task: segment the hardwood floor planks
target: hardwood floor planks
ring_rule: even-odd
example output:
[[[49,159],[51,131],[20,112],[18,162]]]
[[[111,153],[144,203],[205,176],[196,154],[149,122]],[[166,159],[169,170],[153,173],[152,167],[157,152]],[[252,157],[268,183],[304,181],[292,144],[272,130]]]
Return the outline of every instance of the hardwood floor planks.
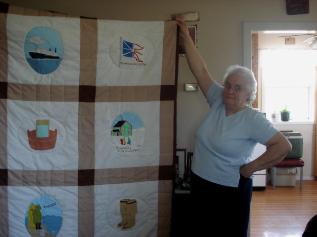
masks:
[[[303,184],[302,190],[299,189],[299,184],[294,187],[277,187],[274,189],[268,185],[265,191],[254,191],[253,196],[250,221],[251,227],[251,237],[301,237],[307,223],[311,217],[317,214],[317,181],[304,181]]]

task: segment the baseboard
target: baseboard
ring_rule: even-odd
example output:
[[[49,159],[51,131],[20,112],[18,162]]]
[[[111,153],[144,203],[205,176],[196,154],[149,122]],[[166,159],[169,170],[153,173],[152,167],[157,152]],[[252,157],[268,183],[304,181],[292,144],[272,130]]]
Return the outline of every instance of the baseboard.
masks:
[[[266,186],[254,186],[253,189],[253,191],[264,191],[266,188]]]
[[[303,176],[303,180],[316,180],[315,176]],[[299,177],[297,177],[297,180],[299,180]]]

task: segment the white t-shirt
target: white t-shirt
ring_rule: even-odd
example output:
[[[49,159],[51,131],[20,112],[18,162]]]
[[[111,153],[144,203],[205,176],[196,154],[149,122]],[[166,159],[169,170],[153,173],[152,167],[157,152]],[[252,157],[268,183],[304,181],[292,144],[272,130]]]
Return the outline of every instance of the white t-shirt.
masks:
[[[196,134],[196,139],[193,162],[192,163],[192,171],[197,175],[204,179],[221,185],[233,187],[238,187],[240,175],[240,167],[249,161],[254,148],[257,143],[265,144],[277,131],[272,125],[264,116],[263,114],[251,108],[247,108],[229,116],[225,115],[225,107],[223,103],[223,87],[216,82],[214,82],[207,92],[207,100],[211,108],[207,116],[198,130]]]

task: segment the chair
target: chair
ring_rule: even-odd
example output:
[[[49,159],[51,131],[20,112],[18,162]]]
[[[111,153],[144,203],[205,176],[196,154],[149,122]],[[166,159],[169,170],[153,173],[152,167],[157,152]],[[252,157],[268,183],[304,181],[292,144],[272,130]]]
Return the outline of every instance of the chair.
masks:
[[[281,161],[281,162],[277,164],[273,167],[271,168],[272,178],[272,185],[274,189],[276,185],[276,169],[279,168],[300,168],[300,191],[302,188],[303,172],[304,162],[301,158],[295,159],[290,158],[292,159],[285,159]]]
[[[303,138],[302,134],[298,132],[294,132],[293,130],[283,130],[285,131],[281,131],[281,132],[289,141],[292,145],[292,149],[281,162],[277,164],[271,169],[272,176],[272,185],[274,189],[276,185],[276,169],[279,168],[296,168],[296,172],[298,167],[299,169],[300,167],[300,189],[302,188],[303,172],[304,162],[301,158],[303,157]]]

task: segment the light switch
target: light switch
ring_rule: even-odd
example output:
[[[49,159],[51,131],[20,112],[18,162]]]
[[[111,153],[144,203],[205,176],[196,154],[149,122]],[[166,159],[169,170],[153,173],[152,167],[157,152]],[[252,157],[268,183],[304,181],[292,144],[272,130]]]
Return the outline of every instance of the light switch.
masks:
[[[184,86],[184,90],[188,92],[197,91],[198,91],[199,87],[198,89],[198,84],[196,83],[185,83]]]

